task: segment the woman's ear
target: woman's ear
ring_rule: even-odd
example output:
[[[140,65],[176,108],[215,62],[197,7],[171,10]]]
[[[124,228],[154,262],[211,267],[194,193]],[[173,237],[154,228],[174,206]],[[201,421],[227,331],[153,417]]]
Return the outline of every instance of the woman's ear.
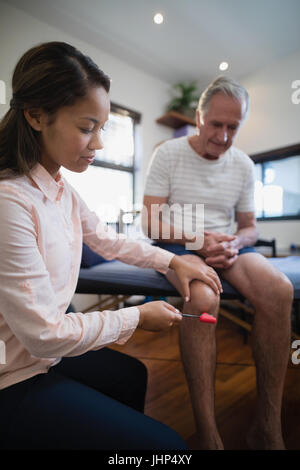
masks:
[[[41,131],[42,127],[42,110],[39,108],[33,108],[29,109],[24,109],[24,116],[27,121],[33,129],[37,131]]]

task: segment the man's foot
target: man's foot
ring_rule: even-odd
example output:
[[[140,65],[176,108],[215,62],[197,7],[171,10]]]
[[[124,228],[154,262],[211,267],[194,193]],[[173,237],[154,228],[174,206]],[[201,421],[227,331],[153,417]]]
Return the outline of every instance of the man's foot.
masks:
[[[250,450],[286,450],[286,448],[282,436],[281,432],[272,432],[266,429],[260,428],[256,425],[252,425],[246,439],[247,444]]]

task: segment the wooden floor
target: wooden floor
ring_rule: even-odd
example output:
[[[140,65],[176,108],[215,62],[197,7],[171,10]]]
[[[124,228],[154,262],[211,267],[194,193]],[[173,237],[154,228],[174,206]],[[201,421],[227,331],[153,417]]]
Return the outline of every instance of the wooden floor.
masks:
[[[174,326],[168,332],[158,333],[147,332],[138,329],[125,346],[114,345],[113,348],[138,358],[147,366],[149,378],[145,413],[175,429],[185,440],[191,449],[195,449],[195,426],[187,387],[181,362],[178,341],[178,327]],[[216,417],[219,431],[226,449],[247,449],[245,437],[253,413],[256,396],[256,388],[255,369],[251,351],[251,336],[246,345],[240,328],[225,318],[220,317],[217,330],[217,340],[218,348],[216,382]],[[293,365],[290,359],[287,373],[283,401],[282,415],[283,433],[287,449],[300,449],[300,365]]]

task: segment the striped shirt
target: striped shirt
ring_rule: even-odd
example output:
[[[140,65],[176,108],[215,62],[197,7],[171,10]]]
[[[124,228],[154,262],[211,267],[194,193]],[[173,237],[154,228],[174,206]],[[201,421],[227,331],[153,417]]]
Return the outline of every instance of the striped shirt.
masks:
[[[255,212],[254,199],[255,167],[253,161],[244,153],[233,146],[216,160],[209,160],[202,157],[193,150],[188,141],[188,137],[184,136],[180,138],[169,140],[159,146],[154,153],[149,166],[145,190],[145,196],[167,197],[167,203],[172,206],[173,219],[184,207],[188,218],[192,218],[191,225],[195,228],[197,224],[195,205],[204,205],[204,229],[208,231],[216,231],[228,234],[233,218],[234,212]]]

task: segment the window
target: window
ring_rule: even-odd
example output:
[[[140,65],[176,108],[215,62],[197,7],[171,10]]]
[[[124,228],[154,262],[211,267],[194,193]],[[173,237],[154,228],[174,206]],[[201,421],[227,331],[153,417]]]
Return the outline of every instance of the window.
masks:
[[[77,191],[91,210],[96,212],[105,223],[117,223],[120,209],[127,210],[131,210],[134,204],[135,184],[135,141],[136,125],[140,122],[141,118],[140,114],[120,106],[112,103],[109,119],[102,134],[104,148],[96,152],[96,157],[94,161],[84,173],[76,173],[62,168],[62,174]]]
[[[300,145],[295,145],[282,149],[276,150],[253,156],[252,157],[255,163],[256,171],[255,196],[256,217],[260,220],[300,219]]]

